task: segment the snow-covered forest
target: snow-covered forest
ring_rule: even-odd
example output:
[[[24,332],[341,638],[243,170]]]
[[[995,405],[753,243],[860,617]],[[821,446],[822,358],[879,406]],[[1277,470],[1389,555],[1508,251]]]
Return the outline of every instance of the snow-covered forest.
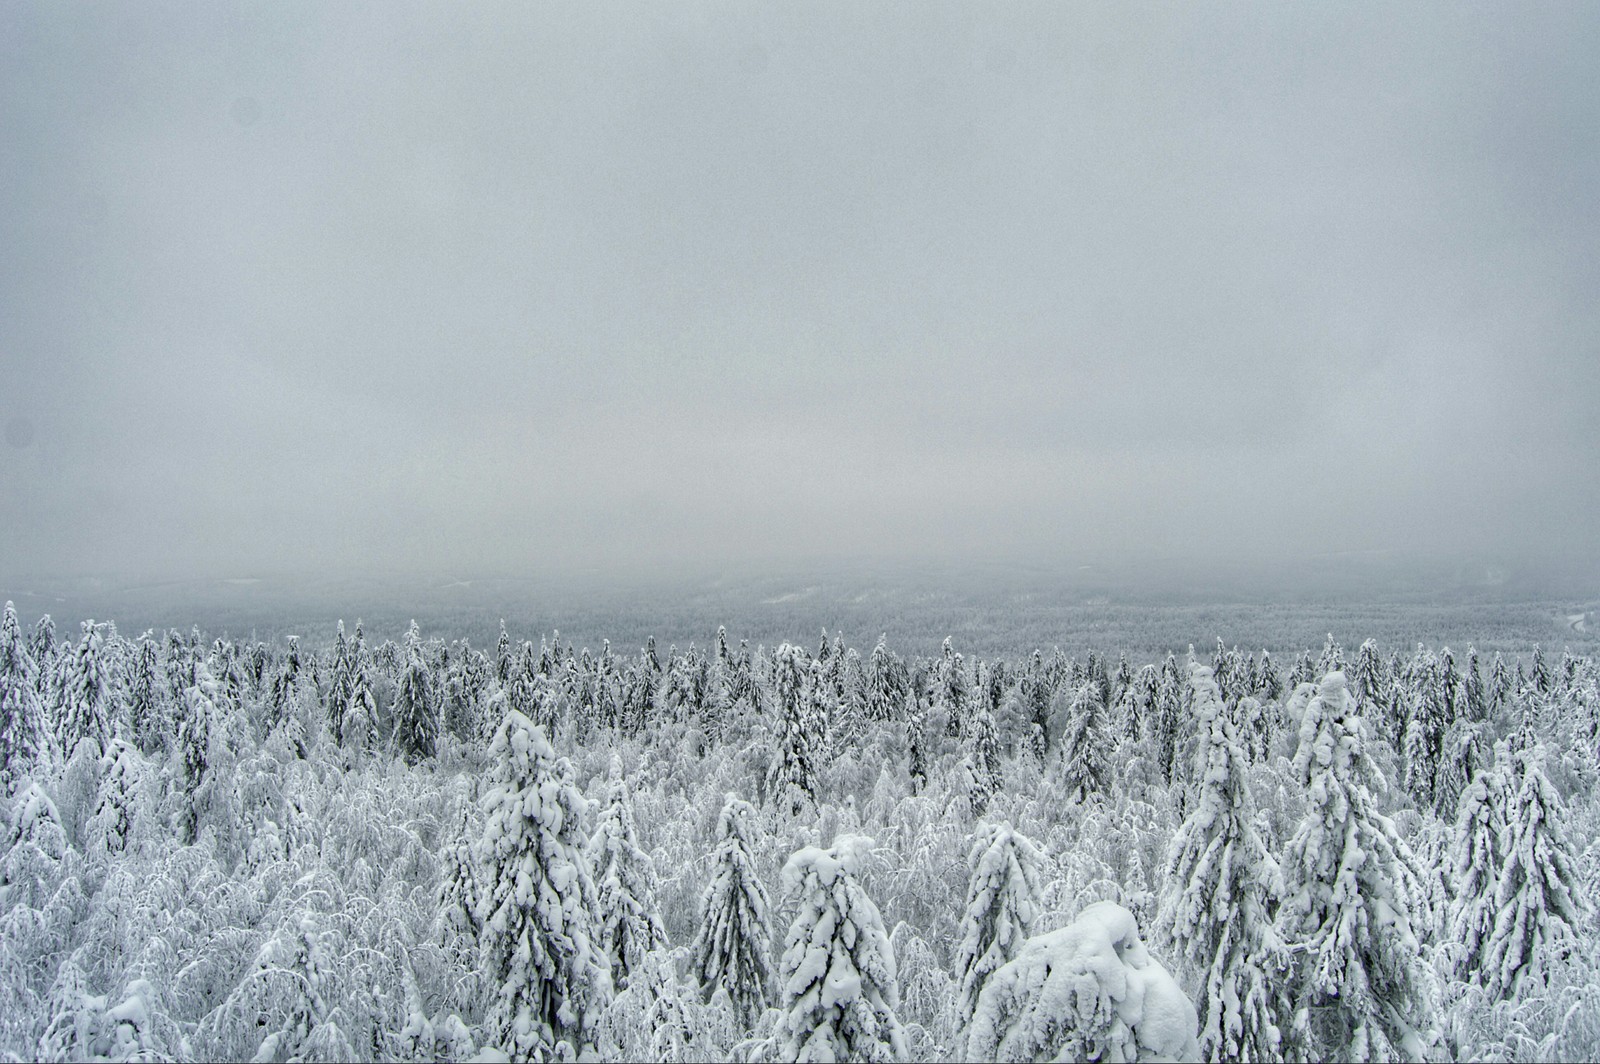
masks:
[[[57,633],[49,617],[23,620],[8,602],[0,628],[0,747],[5,803],[0,867],[0,1056],[52,1060],[631,1059],[635,1060],[1594,1059],[1600,1056],[1600,977],[1594,892],[1600,881],[1600,672],[1588,657],[1328,642],[1285,661],[1219,643],[1153,661],[1027,647],[982,659],[951,643],[927,658],[823,635],[807,645],[751,646],[717,630],[704,647],[587,648],[506,630],[486,649],[419,631],[375,645],[356,623],[327,646],[209,639],[197,630],[123,635],[106,622]]]

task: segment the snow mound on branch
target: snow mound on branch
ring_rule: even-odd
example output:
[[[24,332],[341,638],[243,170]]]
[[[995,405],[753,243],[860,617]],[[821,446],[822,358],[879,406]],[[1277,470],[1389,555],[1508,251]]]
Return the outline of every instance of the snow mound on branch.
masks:
[[[968,1035],[967,1058],[1012,1061],[1047,1059],[1119,1059],[1131,1061],[1199,1060],[1196,1010],[1168,971],[1150,956],[1131,912],[1111,901],[1092,903],[1068,926],[1028,940],[1017,957],[992,973],[981,994]]]

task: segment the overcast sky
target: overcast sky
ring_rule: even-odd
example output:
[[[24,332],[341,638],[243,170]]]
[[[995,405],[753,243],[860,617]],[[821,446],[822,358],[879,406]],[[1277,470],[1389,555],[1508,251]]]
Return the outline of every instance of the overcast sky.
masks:
[[[64,4],[23,0],[0,11],[0,574],[246,575],[398,567],[435,575],[802,556],[1295,559],[1329,551],[1419,551],[1559,562],[1591,555],[1600,508],[1600,5],[655,4]]]

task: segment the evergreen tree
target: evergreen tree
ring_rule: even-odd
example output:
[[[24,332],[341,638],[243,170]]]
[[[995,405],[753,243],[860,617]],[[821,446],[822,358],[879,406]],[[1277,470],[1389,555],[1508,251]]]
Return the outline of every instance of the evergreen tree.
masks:
[[[102,774],[93,812],[88,822],[86,852],[104,862],[114,859],[126,849],[132,831],[136,796],[142,761],[133,746],[115,737],[103,758]]]
[[[614,986],[619,992],[625,989],[648,953],[666,945],[666,936],[659,917],[655,897],[655,872],[652,860],[638,845],[636,823],[618,759],[613,758],[607,803],[587,850],[596,885],[598,902],[595,941],[610,959]]]
[[[1297,950],[1289,988],[1295,1002],[1295,1020],[1289,1033],[1289,1056],[1360,1061],[1424,1056],[1424,1033],[1431,1016],[1431,983],[1421,961],[1420,918],[1414,857],[1389,820],[1379,813],[1372,789],[1382,781],[1365,750],[1365,731],[1341,671],[1328,674],[1303,712],[1292,776],[1308,797],[1306,812],[1285,853],[1286,896],[1278,912],[1281,936]]]
[[[1489,707],[1497,714],[1502,713],[1507,709],[1506,703],[1513,689],[1513,684],[1502,655],[1497,651],[1492,664],[1486,694]]]
[[[781,1015],[776,1032],[779,1059],[789,1061],[892,1061],[906,1058],[904,1034],[897,1016],[898,988],[895,959],[878,910],[856,880],[873,841],[855,836],[840,836],[828,850],[808,846],[793,854],[782,873],[785,894],[797,908],[780,965]]]
[[[709,1002],[719,989],[727,994],[741,1027],[750,1029],[768,1005],[773,977],[768,895],[756,872],[753,831],[755,812],[748,804],[729,793],[717,823],[718,842],[711,880],[701,898],[701,928],[692,946],[692,969],[703,999]]]
[[[18,791],[33,774],[49,750],[46,726],[37,691],[38,679],[34,661],[24,642],[13,603],[8,601],[0,618],[0,799],[7,798]]]
[[[1474,646],[1469,643],[1466,664],[1464,671],[1466,711],[1472,721],[1480,723],[1488,720],[1488,701],[1483,679],[1480,673],[1478,655]]]
[[[769,792],[785,815],[798,816],[809,807],[814,807],[816,795],[816,770],[813,745],[822,723],[814,718],[807,688],[801,649],[784,643],[774,655],[772,687],[777,719],[775,723],[776,756],[769,774]]]
[[[339,619],[337,626],[334,646],[332,650],[329,687],[325,703],[326,720],[329,736],[336,747],[344,744],[344,723],[351,696],[354,660],[351,647],[346,637],[344,621]]]
[[[225,697],[204,662],[196,663],[193,682],[183,690],[184,711],[180,716],[176,737],[180,786],[184,800],[179,813],[178,834],[184,842],[193,842],[197,835],[200,814],[209,805],[217,784],[213,764],[226,747],[227,724],[224,719],[225,709],[217,704]]]
[[[165,748],[172,735],[173,726],[155,641],[147,633],[140,643],[133,665],[129,688],[129,715],[131,740],[146,754],[153,754]]]
[[[1160,918],[1192,978],[1190,999],[1197,1003],[1200,1048],[1204,1060],[1266,1061],[1280,1059],[1277,988],[1286,956],[1276,938],[1269,914],[1277,869],[1255,827],[1247,757],[1235,738],[1209,669],[1196,667],[1191,678],[1200,737],[1195,774],[1200,789],[1193,808],[1172,841],[1166,877],[1170,891]]]
[[[1064,792],[1069,800],[1084,801],[1090,794],[1105,793],[1110,781],[1110,757],[1113,746],[1109,717],[1101,698],[1101,687],[1092,680],[1084,680],[1073,692],[1067,707],[1065,726],[1062,733],[1060,771]]]
[[[1441,682],[1438,662],[1431,655],[1419,656],[1409,689],[1400,695],[1400,704],[1406,709],[1402,751],[1405,762],[1404,785],[1420,806],[1429,807],[1435,806],[1440,764],[1443,757],[1445,737],[1451,722],[1443,695],[1445,688]]]
[[[407,637],[403,672],[397,688],[393,705],[394,739],[397,748],[409,763],[415,763],[435,755],[438,730],[438,713],[432,686],[432,675],[423,656],[418,626],[413,619]]]
[[[349,676],[349,693],[341,725],[342,745],[349,753],[353,762],[358,764],[377,746],[378,740],[376,699],[372,691],[366,663],[359,652],[360,642],[358,638],[354,647],[352,670]]]
[[[41,676],[46,675],[57,654],[56,631],[55,623],[49,614],[44,614],[37,621],[29,639],[28,652]]]
[[[1263,649],[1260,656],[1260,665],[1257,672],[1257,686],[1256,691],[1265,701],[1276,702],[1281,698],[1283,691],[1283,683],[1268,651]]]
[[[1581,879],[1565,832],[1560,798],[1543,772],[1544,750],[1539,743],[1529,742],[1508,754],[1512,775],[1505,792],[1510,802],[1506,814],[1506,848],[1494,894],[1495,918],[1493,929],[1482,951],[1481,981],[1492,998],[1517,995],[1526,984],[1545,984],[1550,964],[1578,949],[1579,931],[1589,913],[1581,892]]]
[[[1031,933],[1039,913],[1040,879],[1048,860],[1035,843],[1006,824],[984,823],[976,831],[968,856],[968,887],[959,929],[953,974],[958,985],[957,1014],[959,1025],[964,1028],[971,1020],[979,996],[988,977],[1001,966],[1015,958]]]
[[[913,794],[919,793],[926,784],[928,767],[926,744],[926,720],[922,701],[913,689],[906,692],[905,722],[904,727],[908,753],[908,773]]]
[[[992,973],[981,993],[966,1039],[966,1060],[1043,1061],[1199,1060],[1195,1010],[1169,973],[1149,954],[1130,911],[1107,900],[1085,906],[1071,924],[1026,940],[1018,956]]]
[[[605,951],[595,937],[596,891],[584,853],[583,817],[588,805],[573,781],[570,762],[557,758],[544,734],[524,714],[508,711],[491,744],[492,777],[483,801],[486,822],[478,850],[483,960],[492,995],[484,1023],[490,1038],[516,1060],[580,1054],[593,1046],[594,1026],[612,995]]]
[[[968,795],[973,814],[981,816],[992,797],[1003,786],[998,738],[993,715],[988,708],[986,699],[975,699],[976,709],[967,728],[965,761],[968,777]]]
[[[1539,644],[1535,643],[1532,651],[1529,677],[1535,690],[1540,694],[1548,694],[1553,686],[1550,671],[1545,657]]]
[[[93,743],[92,757],[98,758],[110,742],[113,714],[112,680],[108,666],[103,627],[88,619],[82,626],[82,637],[68,659],[62,687],[58,694],[58,735],[63,753],[70,756],[79,742],[88,741]]]
[[[1171,782],[1178,770],[1178,761],[1183,729],[1183,688],[1175,657],[1170,651],[1163,664],[1156,694],[1153,729],[1150,736],[1157,762],[1166,781]]]
[[[1505,823],[1506,781],[1499,762],[1484,766],[1460,796],[1453,840],[1445,857],[1445,875],[1451,899],[1447,920],[1447,940],[1452,951],[1451,973],[1458,979],[1483,981],[1484,952],[1492,933],[1497,910],[1495,892],[1505,865],[1505,848],[1510,841]]]

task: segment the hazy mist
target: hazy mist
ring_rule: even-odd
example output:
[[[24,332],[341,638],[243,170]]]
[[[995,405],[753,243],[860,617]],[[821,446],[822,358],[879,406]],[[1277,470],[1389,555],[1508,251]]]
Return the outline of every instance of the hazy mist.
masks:
[[[396,570],[435,576],[868,557],[1139,566],[1143,560],[1280,568],[1344,552],[1482,560],[1592,579],[1600,490],[1600,4],[1264,5],[57,4],[25,0],[0,10],[0,576],[248,576]]]

